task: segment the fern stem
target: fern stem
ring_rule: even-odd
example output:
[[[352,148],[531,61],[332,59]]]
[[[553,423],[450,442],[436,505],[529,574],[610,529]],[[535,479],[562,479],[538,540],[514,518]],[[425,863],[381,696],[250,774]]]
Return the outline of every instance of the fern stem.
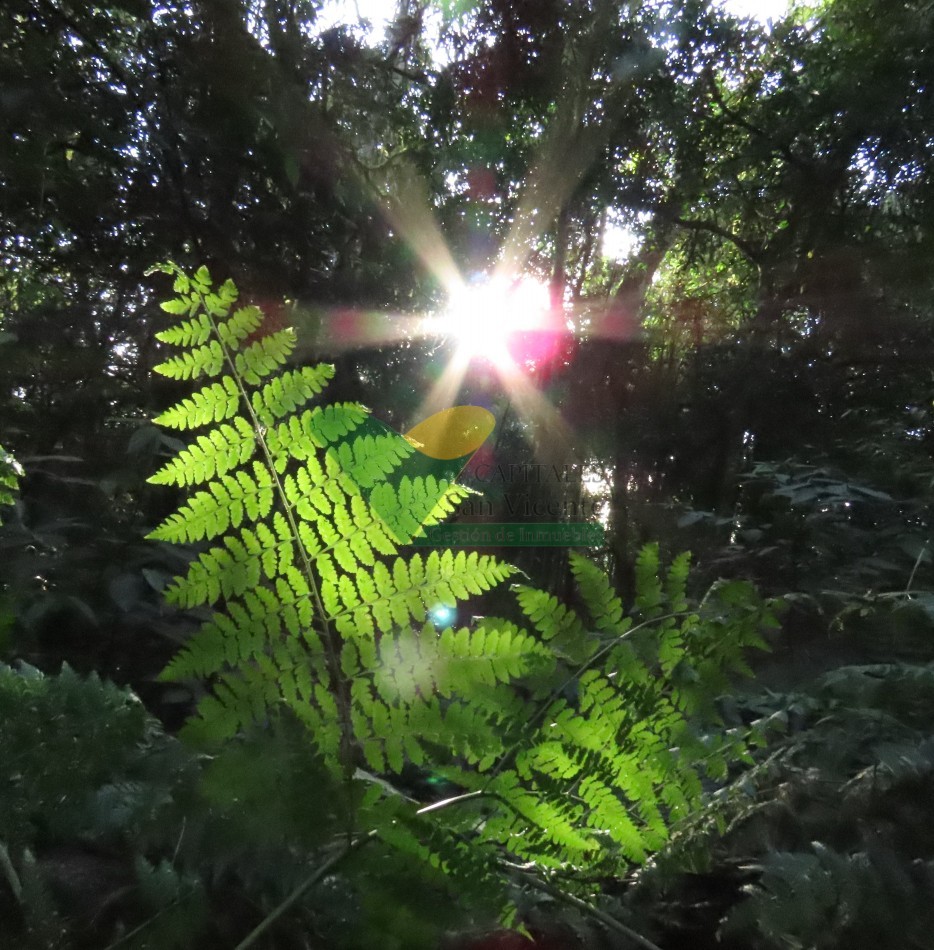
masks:
[[[351,842],[339,852],[319,866],[310,875],[297,885],[289,895],[272,911],[236,946],[235,950],[246,950],[254,945],[259,938],[284,914],[302,898],[304,894],[350,855],[375,839],[377,832],[373,830]]]
[[[503,861],[501,865],[521,878],[528,884],[538,890],[581,911],[602,924],[608,929],[621,935],[643,950],[662,950],[658,945],[610,915],[584,900],[566,892],[562,889],[538,878],[524,869]]]
[[[203,311],[207,316],[224,355],[224,359],[239,390],[242,402],[250,419],[268,471],[273,481],[292,536],[294,548],[298,551],[315,606],[316,614],[320,620],[333,694],[338,705],[341,735],[341,762],[345,783],[349,786],[352,780],[352,763],[350,757],[353,733],[350,720],[349,703],[341,689],[342,683],[339,654],[320,594],[311,561],[301,539],[294,513],[287,497],[265,437],[264,428],[247,394],[246,386],[237,368],[229,348],[220,334],[213,314],[208,307],[203,293],[198,291]],[[348,796],[346,800],[351,801],[353,796]]]

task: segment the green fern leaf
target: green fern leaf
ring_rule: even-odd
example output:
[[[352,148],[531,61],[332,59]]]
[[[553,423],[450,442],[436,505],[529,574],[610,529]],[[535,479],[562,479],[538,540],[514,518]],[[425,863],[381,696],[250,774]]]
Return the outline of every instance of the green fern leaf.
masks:
[[[271,428],[266,434],[266,442],[277,471],[284,472],[290,460],[306,461],[315,457],[317,451],[341,440],[361,424],[367,418],[367,410],[357,404],[345,403],[313,408],[293,417]]]
[[[216,377],[156,420],[174,429],[208,428],[150,480],[194,490],[150,536],[157,540],[198,545],[193,561],[166,591],[169,602],[188,608],[210,608],[198,631],[163,673],[163,679],[207,679],[211,687],[183,734],[207,743],[227,740],[256,722],[275,724],[284,708],[307,727],[309,742],[336,779],[346,781],[362,764],[376,774],[400,775],[412,763],[448,777],[475,796],[419,814],[402,796],[362,795],[361,812],[384,841],[456,880],[505,858],[547,868],[590,866],[620,874],[666,842],[671,821],[700,806],[702,775],[715,774],[743,744],[740,736],[700,737],[706,709],[770,613],[748,587],[719,585],[693,613],[686,593],[689,558],[677,557],[660,581],[658,546],[646,546],[638,560],[635,609],[643,622],[636,631],[603,571],[576,554],[570,563],[592,622],[585,621],[551,594],[520,586],[516,595],[531,629],[494,618],[437,632],[428,613],[440,605],[456,606],[515,576],[515,569],[483,554],[436,549],[400,555],[399,549],[449,514],[469,492],[446,480],[419,473],[409,441],[380,427],[359,404],[309,405],[334,374],[331,366],[285,368],[296,344],[291,329],[254,339],[262,314],[248,306],[231,313],[237,290],[228,282],[215,291],[204,268],[191,276],[168,264],[180,297],[163,308],[181,319],[159,339],[181,351],[159,369],[172,378]]]
[[[381,629],[390,630],[393,625],[404,626],[413,621],[423,623],[430,608],[440,603],[455,605],[457,600],[447,581],[457,576],[468,596],[479,594],[506,580],[516,569],[489,556],[460,552],[455,557],[449,550],[441,554],[433,550],[424,563],[417,553],[411,560],[417,572],[414,583],[407,562],[398,557],[394,562],[391,580],[374,568],[378,600],[370,602],[361,601],[360,607],[371,615]],[[335,614],[332,618],[342,632],[353,634],[353,623],[346,609]]]
[[[258,307],[248,306],[235,311],[228,319],[216,321],[216,332],[222,343],[229,349],[236,349],[242,342],[259,328],[263,320],[263,313]],[[216,316],[221,316],[227,313],[227,308],[218,298],[213,302],[210,296],[206,300],[208,309]]]
[[[15,493],[19,488],[19,480],[23,474],[23,470],[15,458],[0,445],[0,507],[13,504],[15,500]]]
[[[333,377],[334,367],[323,363],[315,367],[304,367],[300,369],[283,373],[252,393],[251,400],[256,417],[263,425],[268,426],[285,416],[290,415],[314,396],[320,394],[329,379]]]
[[[296,345],[296,338],[293,330],[285,329],[258,339],[244,350],[236,353],[233,361],[237,374],[247,385],[256,386],[277,369],[284,364]],[[216,347],[221,348],[218,342]]]
[[[187,297],[180,297],[175,299],[166,301],[161,303],[160,307],[164,312],[175,315],[179,315],[189,313],[194,313],[198,307],[197,299],[192,300]]]
[[[661,615],[664,598],[659,572],[660,564],[658,543],[644,545],[636,559],[635,572],[636,585],[635,606],[646,619]]]
[[[154,420],[156,424],[177,429],[192,429],[229,419],[236,414],[240,397],[240,393],[235,381],[230,376],[223,376],[219,382],[208,385],[180,403],[163,413]]]
[[[218,340],[212,340],[206,344],[172,358],[154,367],[154,371],[173,379],[192,379],[204,376],[218,376],[222,370],[224,363],[224,352]]]
[[[271,510],[274,499],[273,479],[267,469],[258,462],[253,462],[252,474],[242,469],[232,475],[224,475],[207,485],[207,490],[198,492],[183,506],[149,535],[151,539],[176,543],[191,543],[204,539],[210,540],[234,528],[240,527],[245,518],[254,521],[267,515]]]
[[[582,597],[598,629],[612,635],[621,636],[631,627],[631,620],[625,617],[621,600],[612,589],[606,576],[594,564],[575,552],[571,552],[570,558],[572,571],[579,585]]]
[[[468,489],[431,476],[410,478],[405,475],[396,486],[386,481],[376,486],[370,494],[370,503],[381,518],[390,536],[398,543],[408,543],[422,532],[423,527],[438,524],[450,515],[454,510],[470,493]]]
[[[631,862],[642,863],[646,856],[646,846],[644,838],[624,805],[614,791],[593,775],[585,777],[578,787],[578,791],[587,806],[588,812],[587,824],[592,828],[608,832],[615,843],[619,845],[625,858]]]
[[[200,484],[222,475],[245,463],[253,456],[256,446],[255,432],[247,421],[238,416],[233,419],[233,425],[219,425],[206,435],[200,437],[148,480],[151,484],[184,486]]]
[[[193,318],[173,327],[154,334],[157,340],[169,345],[189,347],[203,345],[211,338],[213,331],[213,325],[208,314],[202,313]],[[189,301],[180,301],[181,306],[167,312],[187,313],[190,306]]]
[[[408,441],[394,433],[388,433],[380,436],[367,435],[339,443],[335,449],[341,468],[354,483],[365,489],[370,489],[400,467],[402,463],[414,453],[415,449]]]
[[[690,568],[691,558],[690,552],[682,552],[671,563],[666,579],[665,592],[670,610],[674,612],[683,612],[687,610],[688,606],[686,588]]]

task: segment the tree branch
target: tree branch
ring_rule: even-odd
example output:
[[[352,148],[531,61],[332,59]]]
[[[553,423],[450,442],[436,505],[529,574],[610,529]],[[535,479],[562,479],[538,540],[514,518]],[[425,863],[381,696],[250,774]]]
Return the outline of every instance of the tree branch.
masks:
[[[671,223],[688,230],[706,232],[720,237],[736,246],[749,260],[758,265],[761,259],[762,249],[715,222],[696,219],[686,219],[677,214],[660,209],[658,213]]]

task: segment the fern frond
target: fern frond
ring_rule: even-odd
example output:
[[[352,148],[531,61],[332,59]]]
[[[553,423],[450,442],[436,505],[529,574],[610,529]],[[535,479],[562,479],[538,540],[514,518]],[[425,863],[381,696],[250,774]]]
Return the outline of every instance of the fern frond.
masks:
[[[369,412],[363,407],[354,403],[344,403],[315,408],[296,415],[270,429],[265,436],[267,445],[277,471],[284,472],[290,460],[305,461],[315,456],[318,451],[338,442],[364,422]]]
[[[664,596],[661,580],[659,576],[660,561],[658,543],[644,545],[636,558],[635,571],[636,588],[635,607],[644,617],[649,618],[660,615]]]
[[[373,585],[362,590],[346,575],[342,575],[339,583],[326,579],[322,585],[322,597],[331,620],[342,634],[352,636],[372,630],[374,624],[382,630],[390,630],[395,626],[403,627],[412,622],[424,623],[429,609],[437,605],[456,606],[457,601],[482,593],[514,574],[516,569],[487,555],[446,550],[442,552],[433,551],[424,559],[417,553],[407,562],[400,558],[394,560],[391,573],[380,561],[373,568]]]
[[[226,532],[231,528],[239,528],[245,519],[255,521],[265,517],[271,511],[274,501],[274,488],[272,475],[262,464],[254,461],[251,473],[242,468],[233,475],[223,475],[217,480],[209,483],[206,490],[198,492],[190,498],[189,502],[168,518],[147,537],[151,539],[176,543],[192,543],[203,539],[210,540]]]
[[[182,736],[197,744],[209,744],[232,738],[239,732],[257,721],[263,721],[271,710],[282,702],[276,679],[259,667],[245,666],[236,673],[223,676],[215,686],[213,695],[204,696],[198,704],[195,716],[187,721],[182,731]]]
[[[234,366],[238,375],[247,385],[258,386],[262,381],[285,363],[295,347],[297,340],[294,332],[290,327],[263,337],[251,344],[244,350],[237,352],[234,357]]]
[[[682,612],[687,610],[688,606],[686,589],[691,561],[691,552],[682,552],[672,561],[667,574],[665,585],[665,592],[670,610],[674,612]]]
[[[353,482],[363,489],[370,489],[400,467],[416,450],[408,441],[395,433],[387,433],[380,435],[365,435],[340,442],[334,449],[341,468]]]
[[[213,339],[209,342],[154,366],[154,371],[171,379],[193,379],[205,376],[216,376],[220,374],[224,365],[224,352],[219,340]]]
[[[542,645],[512,628],[478,630],[467,655],[459,655],[461,640],[431,636],[430,663],[445,661],[422,703],[402,699],[401,692],[388,705],[373,676],[386,657],[377,650],[378,641],[403,649],[409,622],[423,623],[430,607],[475,595],[509,576],[511,569],[485,557],[434,553],[384,564],[383,557],[395,557],[399,542],[448,513],[465,491],[428,474],[388,481],[415,451],[404,438],[368,422],[367,410],[352,403],[304,408],[334,374],[331,366],[281,369],[295,342],[290,329],[248,343],[260,317],[254,307],[229,313],[237,292],[229,283],[214,294],[206,271],[188,277],[169,264],[181,297],[162,308],[186,319],[160,338],[184,351],[162,366],[163,373],[183,379],[216,371],[218,354],[232,371],[166,412],[157,421],[178,428],[212,427],[151,479],[156,483],[203,486],[150,534],[153,539],[178,543],[218,542],[200,553],[166,592],[169,601],[185,607],[216,606],[211,618],[165,672],[166,678],[221,676],[212,699],[201,706],[198,730],[224,737],[270,708],[269,682],[276,682],[279,697],[316,730],[335,720],[343,739],[335,741],[334,730],[322,728],[321,752],[333,763],[347,755],[348,728],[355,715],[370,732],[358,735],[360,748],[397,766],[405,756],[425,756],[417,735],[433,735],[439,743],[460,722],[461,745],[492,753],[489,734],[479,740],[480,723],[502,719],[516,708],[503,698],[485,697],[471,718],[462,709],[442,715],[433,697],[454,692],[456,679],[471,681],[468,669],[477,669],[477,693],[524,669]],[[350,704],[340,711],[341,684],[334,678],[339,672],[363,677]],[[382,737],[376,746],[363,740],[374,731]],[[246,684],[257,686],[252,702]]]
[[[222,598],[229,600],[257,587],[262,579],[283,579],[295,589],[301,588],[307,597],[309,588],[300,571],[292,567],[294,550],[290,544],[283,545],[280,556],[273,557],[277,552],[264,547],[259,537],[248,529],[244,529],[237,535],[228,535],[223,538],[224,547],[216,546],[201,554],[190,566],[185,576],[177,578],[166,589],[165,596],[169,602],[185,608],[214,604]],[[277,532],[282,520],[277,523]]]
[[[262,425],[268,426],[285,416],[289,415],[313,397],[319,395],[334,373],[334,367],[328,364],[321,364],[314,367],[306,367],[283,373],[252,393],[251,402],[257,418]]]
[[[598,840],[584,832],[581,826],[584,809],[580,804],[567,799],[553,799],[536,793],[523,784],[516,773],[509,771],[496,776],[489,785],[490,792],[503,802],[506,809],[486,823],[485,833],[494,840],[507,844],[519,857],[534,854],[541,859],[543,842],[548,842],[556,847],[557,851],[573,862],[583,862],[586,855],[600,850]]]
[[[215,320],[216,332],[224,346],[230,349],[235,348],[257,330],[263,321],[263,313],[257,306],[248,306],[235,311],[227,320]],[[207,308],[216,317],[226,314],[227,309],[220,301],[212,308],[211,296],[207,296],[206,301]]]
[[[231,425],[219,425],[187,447],[148,480],[152,484],[162,485],[193,486],[223,475],[253,458],[256,447],[256,434],[249,422],[239,416],[235,416]]]
[[[570,557],[572,571],[578,583],[582,597],[598,629],[612,635],[620,636],[626,632],[631,625],[630,619],[623,616],[623,607],[620,599],[612,589],[606,576],[591,562],[576,552],[571,552]]]
[[[392,635],[384,635],[379,642],[379,664],[375,676],[378,693],[388,702],[416,695],[438,695],[449,700],[477,685],[493,686],[521,678],[549,661],[549,650],[533,637],[510,624],[502,622],[494,626],[458,629],[448,628],[437,634],[432,624],[427,623],[419,630],[407,628]]]
[[[549,641],[552,648],[559,655],[575,663],[583,663],[597,650],[597,643],[586,635],[585,627],[575,611],[563,604],[554,596],[527,586],[517,585],[514,589],[520,606],[524,614],[529,618],[544,640]]]
[[[592,774],[583,779],[578,788],[579,795],[587,804],[588,812],[586,821],[588,826],[594,830],[606,832],[619,847],[624,857],[629,861],[635,863],[642,863],[646,856],[646,848],[645,833],[640,831],[632,817],[614,789]],[[655,844],[656,849],[664,842],[664,838]]]
[[[470,495],[470,490],[430,475],[411,478],[404,476],[396,486],[386,481],[374,487],[369,502],[382,519],[385,526],[398,543],[407,543],[419,535],[424,527],[438,524],[449,516],[461,502]]]
[[[15,498],[14,493],[18,491],[19,485],[19,479],[23,473],[22,468],[13,456],[0,445],[0,507],[13,504]]]
[[[407,761],[419,765],[435,763],[437,754],[456,756],[481,770],[504,753],[500,718],[490,709],[496,704],[455,702],[444,704],[431,693],[407,695],[404,690],[397,692],[385,677],[381,683],[366,677],[353,679],[352,690],[354,731],[367,764],[377,772],[399,774]]]
[[[175,429],[195,429],[214,422],[222,422],[236,415],[240,398],[240,391],[233,377],[225,376],[218,382],[208,385],[154,419],[156,424]]]
[[[155,338],[159,341],[169,345],[189,347],[203,345],[211,338],[213,330],[211,319],[207,313],[202,313],[175,326],[155,334]],[[185,303],[185,311],[189,305]]]

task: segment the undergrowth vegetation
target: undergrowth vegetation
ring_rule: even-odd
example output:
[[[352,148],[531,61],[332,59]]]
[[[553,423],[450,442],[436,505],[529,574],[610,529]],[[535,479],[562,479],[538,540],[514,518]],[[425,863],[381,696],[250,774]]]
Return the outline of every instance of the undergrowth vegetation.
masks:
[[[162,308],[177,320],[158,337],[176,351],[156,369],[197,387],[155,420],[190,439],[149,481],[181,491],[180,506],[149,534],[152,541],[176,547],[184,569],[166,587],[167,601],[197,626],[161,676],[201,697],[179,738],[169,736],[132,693],[68,669],[50,677],[25,664],[0,667],[0,759],[8,768],[0,793],[0,913],[12,938],[24,947],[493,947],[497,925],[560,947],[667,946],[667,934],[718,935],[719,946],[836,948],[870,937],[879,947],[921,947],[930,925],[934,846],[922,816],[934,782],[934,672],[919,636],[903,637],[904,612],[926,606],[924,591],[847,596],[837,625],[877,631],[876,651],[890,659],[836,667],[808,683],[766,690],[739,686],[752,650],[765,648],[780,608],[745,581],[718,581],[697,597],[686,553],[666,560],[655,543],[641,548],[629,599],[622,599],[597,563],[571,553],[572,599],[537,589],[515,568],[491,556],[414,546],[423,527],[442,521],[469,490],[418,467],[414,445],[371,421],[363,405],[321,401],[333,369],[289,365],[295,339],[291,329],[266,330],[260,309],[237,305],[237,288],[166,265],[177,295]],[[511,610],[455,627],[437,623],[441,607],[481,610],[483,593],[511,583]]]

